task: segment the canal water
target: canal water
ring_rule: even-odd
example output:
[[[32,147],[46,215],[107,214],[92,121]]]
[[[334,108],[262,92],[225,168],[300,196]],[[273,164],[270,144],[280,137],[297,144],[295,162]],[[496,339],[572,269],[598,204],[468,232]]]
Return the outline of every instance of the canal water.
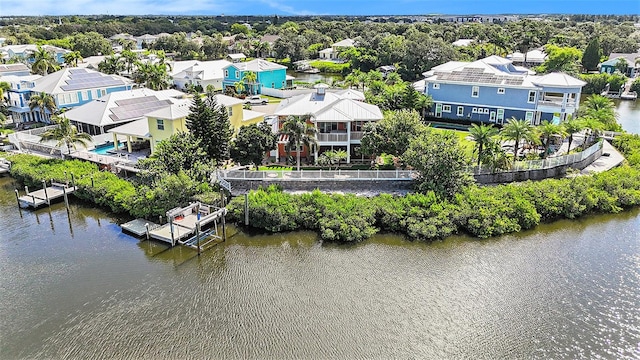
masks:
[[[180,247],[171,249],[157,242],[142,242],[121,232],[118,224],[124,220],[74,201],[69,214],[61,203],[35,212],[17,210],[12,179],[0,177],[0,359],[99,358],[187,358],[270,359],[349,358],[494,359],[565,358],[627,359],[640,358],[640,210],[613,215],[597,216],[539,226],[534,231],[482,241],[461,236],[430,244],[410,242],[398,236],[382,235],[354,246],[321,243],[312,232],[254,236],[237,233],[226,242],[198,256],[194,251]]]
[[[633,101],[621,100],[613,100],[616,105],[616,110],[618,122],[621,124],[624,130],[631,133],[640,134],[640,100]]]

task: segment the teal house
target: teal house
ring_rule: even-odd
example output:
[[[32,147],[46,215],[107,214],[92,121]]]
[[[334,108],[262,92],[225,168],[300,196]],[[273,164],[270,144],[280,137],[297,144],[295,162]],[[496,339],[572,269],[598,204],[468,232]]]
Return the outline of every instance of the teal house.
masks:
[[[253,94],[262,94],[264,88],[277,89],[282,89],[291,86],[288,82],[285,66],[274,63],[261,59],[255,59],[247,62],[233,63],[223,68],[224,73],[223,84],[223,89],[231,88],[235,88],[238,82],[244,83],[244,91]],[[250,72],[256,73],[256,78],[255,82],[248,81],[244,76]]]
[[[600,73],[604,73],[613,74],[618,68],[618,63],[621,61],[625,61],[627,65],[626,70],[622,73],[626,76],[633,78],[640,74],[640,52],[638,53],[633,53],[629,54],[625,53],[613,53],[609,56],[609,60],[606,61],[600,64]]]

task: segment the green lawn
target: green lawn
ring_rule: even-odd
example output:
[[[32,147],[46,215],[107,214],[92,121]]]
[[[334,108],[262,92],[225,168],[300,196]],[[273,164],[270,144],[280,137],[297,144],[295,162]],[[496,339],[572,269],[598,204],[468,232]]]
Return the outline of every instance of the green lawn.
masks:
[[[258,171],[292,171],[294,167],[290,166],[270,165],[267,166],[260,166],[258,167]]]
[[[466,138],[470,135],[468,131],[455,130],[435,128],[432,128],[433,130],[441,132],[451,132],[455,134],[458,138],[460,145],[464,149],[467,159],[471,160],[473,157],[473,153],[475,146],[475,142]]]

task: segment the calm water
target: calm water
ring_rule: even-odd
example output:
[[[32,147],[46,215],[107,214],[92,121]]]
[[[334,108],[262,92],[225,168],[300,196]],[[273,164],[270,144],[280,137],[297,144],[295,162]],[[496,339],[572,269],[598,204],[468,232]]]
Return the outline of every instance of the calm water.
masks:
[[[18,212],[10,178],[0,178],[0,358],[197,358],[266,359],[337,358],[423,358],[427,359],[560,358],[628,359],[640,357],[640,211],[553,223],[522,234],[483,241],[459,237],[432,244],[412,243],[395,236],[380,236],[357,246],[325,245],[309,233],[249,237],[240,233],[199,257],[191,250],[179,247],[172,249],[155,242],[142,242],[121,233],[115,218],[102,211],[75,204],[69,216],[61,204],[35,212]]]
[[[633,101],[613,100],[616,104],[616,111],[618,115],[618,122],[620,122],[624,130],[625,130],[631,133],[640,134],[640,100]]]

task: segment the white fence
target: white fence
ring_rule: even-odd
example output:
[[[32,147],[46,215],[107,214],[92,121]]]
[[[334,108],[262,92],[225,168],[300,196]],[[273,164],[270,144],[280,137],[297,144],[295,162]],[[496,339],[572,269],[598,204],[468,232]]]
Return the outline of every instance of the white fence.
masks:
[[[244,170],[218,170],[217,177],[229,180],[248,180],[297,181],[301,180],[320,181],[332,181],[341,180],[345,181],[362,180],[405,180],[409,181],[414,179],[418,176],[417,172],[410,170],[401,170],[303,170],[298,171],[284,170],[273,171],[267,170],[262,171]]]
[[[468,171],[476,175],[483,174],[514,172],[532,170],[538,170],[549,169],[581,162],[601,149],[603,145],[603,141],[598,141],[597,143],[579,153],[555,157],[550,157],[542,160],[520,161],[515,161],[510,169],[495,169],[485,166],[479,166],[469,167]]]

